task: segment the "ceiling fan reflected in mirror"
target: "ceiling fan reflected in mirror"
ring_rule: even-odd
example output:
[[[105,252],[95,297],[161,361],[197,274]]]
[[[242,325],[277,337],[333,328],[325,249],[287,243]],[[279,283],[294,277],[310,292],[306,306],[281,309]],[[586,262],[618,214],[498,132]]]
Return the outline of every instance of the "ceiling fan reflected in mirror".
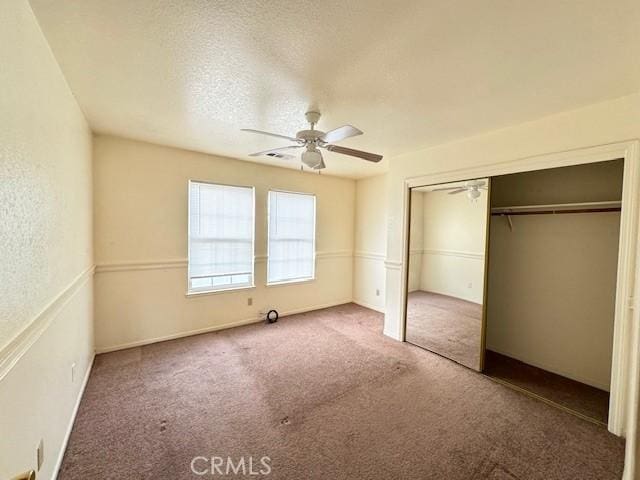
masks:
[[[310,129],[298,131],[294,136],[288,136],[252,129],[242,129],[242,131],[275,137],[291,141],[295,144],[249,154],[252,156],[266,156],[278,158],[292,159],[296,157],[286,152],[290,150],[303,149],[300,157],[303,164],[314,170],[321,170],[326,168],[321,149],[341,154],[356,157],[368,161],[378,163],[384,156],[354,149],[339,146],[334,144],[345,139],[363,134],[362,131],[350,125],[345,125],[326,132],[314,129],[319,120],[321,115],[318,111],[309,111],[305,115],[307,121],[310,125]]]
[[[466,182],[462,185],[447,187],[436,188],[431,191],[446,191],[450,190],[448,195],[452,195],[461,193],[466,192],[468,198],[473,201],[477,200],[481,195],[482,190],[487,190],[486,182],[483,180],[471,180]]]

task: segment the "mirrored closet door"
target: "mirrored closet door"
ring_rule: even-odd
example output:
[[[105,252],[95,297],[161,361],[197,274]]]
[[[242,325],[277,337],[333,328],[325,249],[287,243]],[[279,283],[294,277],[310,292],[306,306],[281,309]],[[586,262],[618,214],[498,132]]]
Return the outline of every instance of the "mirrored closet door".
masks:
[[[483,369],[484,333],[484,305],[486,269],[487,226],[489,203],[489,178],[452,183],[414,187],[410,193],[410,219],[405,340],[478,371]]]

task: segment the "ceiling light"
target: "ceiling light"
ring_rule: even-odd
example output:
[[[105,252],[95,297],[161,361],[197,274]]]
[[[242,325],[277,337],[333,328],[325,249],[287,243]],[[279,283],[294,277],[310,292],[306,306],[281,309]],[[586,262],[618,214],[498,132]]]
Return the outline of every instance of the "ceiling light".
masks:
[[[470,200],[475,200],[479,198],[481,194],[481,192],[476,188],[472,188],[467,191],[467,195]]]

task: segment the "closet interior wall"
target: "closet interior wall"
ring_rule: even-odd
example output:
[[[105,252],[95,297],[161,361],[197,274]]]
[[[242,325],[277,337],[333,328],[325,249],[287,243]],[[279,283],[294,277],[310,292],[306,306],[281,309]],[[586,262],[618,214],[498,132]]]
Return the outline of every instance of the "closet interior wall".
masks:
[[[610,383],[620,219],[620,211],[525,215],[509,217],[493,216],[490,225],[486,345],[487,349],[608,392]],[[574,203],[620,201],[622,192],[623,160],[613,161],[492,177],[491,207],[570,204]]]

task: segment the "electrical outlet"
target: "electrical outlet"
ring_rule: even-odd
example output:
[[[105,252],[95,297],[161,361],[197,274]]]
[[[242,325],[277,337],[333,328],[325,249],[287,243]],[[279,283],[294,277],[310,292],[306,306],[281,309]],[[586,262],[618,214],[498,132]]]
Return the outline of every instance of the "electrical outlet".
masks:
[[[75,379],[76,375],[75,370],[76,372],[76,364],[74,361],[71,366],[71,379],[72,383],[75,383]]]
[[[254,305],[253,304],[253,302],[252,297],[249,297],[247,301],[247,305],[250,306]]]
[[[380,296],[380,290],[378,289],[376,289],[376,296]]]
[[[468,284],[468,288],[471,289],[473,286],[472,282],[469,282]]]
[[[41,468],[43,464],[44,460],[44,448],[43,439],[41,439],[38,445],[36,455],[37,453],[37,470],[39,471]]]

